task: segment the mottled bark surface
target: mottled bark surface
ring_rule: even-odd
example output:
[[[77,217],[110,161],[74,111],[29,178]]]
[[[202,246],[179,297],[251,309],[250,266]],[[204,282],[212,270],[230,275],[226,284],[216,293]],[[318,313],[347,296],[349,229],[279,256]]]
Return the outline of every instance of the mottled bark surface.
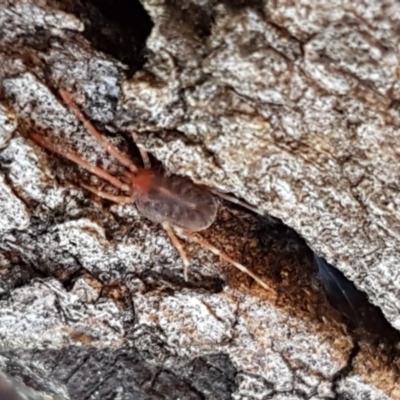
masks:
[[[398,332],[376,323],[355,327],[329,305],[312,261],[313,250],[341,270],[376,305],[395,328],[400,329],[399,220],[399,114],[398,59],[400,6],[395,2],[353,2],[227,1],[143,1],[143,5],[130,1],[88,3],[29,0],[1,0],[0,5],[0,366],[0,395],[3,382],[15,382],[20,398],[113,399],[373,399],[400,398]],[[230,193],[258,208],[264,217],[222,201],[215,224],[200,235],[262,277],[273,289],[268,293],[248,277],[196,245],[184,243],[192,258],[188,283],[183,280],[182,263],[162,228],[140,215],[134,205],[114,205],[87,193],[78,184],[107,187],[89,173],[35,145],[28,135],[35,131],[118,175],[121,167],[90,137],[56,93],[59,87],[69,90],[84,111],[115,145],[138,161],[138,152],[130,134],[134,132],[159,169],[191,177],[195,182]]]

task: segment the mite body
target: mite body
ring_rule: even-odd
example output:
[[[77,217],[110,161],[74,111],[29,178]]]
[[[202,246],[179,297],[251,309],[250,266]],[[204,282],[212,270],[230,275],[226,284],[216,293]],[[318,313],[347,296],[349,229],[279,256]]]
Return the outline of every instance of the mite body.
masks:
[[[200,231],[209,227],[214,221],[216,217],[218,206],[216,199],[207,191],[186,178],[174,175],[168,177],[150,170],[139,170],[132,183],[133,191],[137,193],[136,206],[141,213],[150,220],[156,223],[162,223],[166,222],[172,225],[194,232]]]
[[[218,201],[207,189],[195,184],[187,178],[174,175],[167,176],[151,168],[147,153],[139,147],[145,168],[138,168],[126,155],[122,153],[102,136],[81,112],[67,92],[60,90],[60,94],[64,101],[86,128],[91,135],[103,146],[106,151],[117,159],[126,168],[121,177],[117,178],[106,171],[91,164],[70,150],[58,146],[36,133],[31,134],[31,138],[39,145],[72,161],[112,184],[115,187],[123,191],[125,195],[114,195],[83,184],[80,186],[100,197],[122,204],[135,203],[140,213],[155,223],[160,223],[163,227],[182,258],[184,265],[184,276],[187,281],[189,263],[186,253],[177,237],[175,232],[189,240],[198,244],[220,257],[251,277],[263,287],[269,291],[273,291],[265,282],[252,272],[203,239],[193,234],[209,227],[215,221],[218,209]],[[221,194],[223,198],[236,202],[238,201]]]

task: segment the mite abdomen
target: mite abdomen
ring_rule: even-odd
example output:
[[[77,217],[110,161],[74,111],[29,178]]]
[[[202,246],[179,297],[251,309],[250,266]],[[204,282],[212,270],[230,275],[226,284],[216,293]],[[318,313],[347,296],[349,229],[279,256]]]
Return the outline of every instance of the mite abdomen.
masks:
[[[214,197],[207,191],[196,185],[187,178],[176,176],[165,176],[154,171],[143,170],[139,172],[134,181],[134,186],[139,194],[136,204],[140,212],[147,218],[156,223],[167,222],[171,224],[193,232],[202,230],[207,228],[215,221],[217,210],[217,203]]]

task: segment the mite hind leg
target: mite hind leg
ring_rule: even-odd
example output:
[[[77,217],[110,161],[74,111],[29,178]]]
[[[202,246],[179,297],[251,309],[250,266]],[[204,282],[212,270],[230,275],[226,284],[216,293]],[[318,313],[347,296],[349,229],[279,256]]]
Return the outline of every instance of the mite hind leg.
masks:
[[[211,244],[207,241],[197,236],[192,233],[187,231],[180,228],[175,228],[177,232],[185,238],[190,241],[198,244],[207,250],[218,256],[239,270],[243,272],[249,276],[261,286],[268,291],[276,295],[275,291],[259,277],[243,265],[237,262],[226,254]]]
[[[264,216],[264,213],[259,210],[255,207],[252,206],[244,201],[238,199],[233,196],[221,192],[215,189],[209,189],[210,191],[211,192],[217,196],[234,204],[236,204],[249,210],[259,215]]]
[[[170,225],[166,222],[163,222],[162,225],[172,243],[178,252],[181,257],[183,261],[184,267],[184,277],[185,281],[188,281],[189,261],[187,255],[181,243],[175,234],[173,230]]]

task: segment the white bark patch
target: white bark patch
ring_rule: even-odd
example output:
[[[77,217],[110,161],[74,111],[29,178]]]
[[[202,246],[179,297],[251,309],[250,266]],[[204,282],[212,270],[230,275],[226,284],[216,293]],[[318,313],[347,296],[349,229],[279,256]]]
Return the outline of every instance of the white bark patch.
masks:
[[[5,181],[4,176],[0,175],[0,233],[3,233],[9,230],[14,229],[22,229],[26,228],[29,224],[29,220],[30,214],[27,208],[23,202],[18,198]]]
[[[78,296],[64,291],[60,283],[54,280],[49,280],[42,282],[35,282],[30,285],[15,290],[10,299],[0,301],[0,340],[1,346],[11,349],[26,348],[36,348],[44,346],[59,348],[73,344],[77,345],[87,343],[101,347],[116,346],[121,345],[124,335],[124,331],[120,319],[121,310],[109,299],[96,304],[88,304],[81,301]]]

